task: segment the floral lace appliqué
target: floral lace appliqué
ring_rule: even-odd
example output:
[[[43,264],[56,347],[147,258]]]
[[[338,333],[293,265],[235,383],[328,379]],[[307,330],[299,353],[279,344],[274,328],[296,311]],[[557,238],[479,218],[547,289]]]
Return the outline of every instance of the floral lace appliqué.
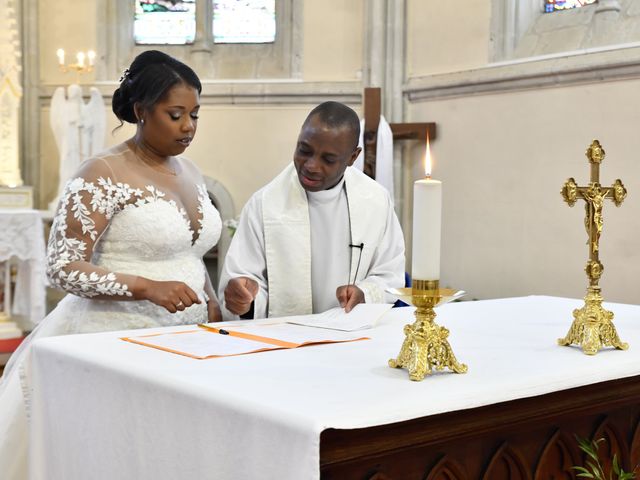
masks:
[[[47,251],[47,274],[51,283],[68,292],[84,297],[93,297],[98,295],[133,296],[126,284],[118,282],[115,274],[110,272],[102,274],[94,271],[85,272],[65,268],[74,261],[87,262],[87,242],[80,238],[67,236],[68,220],[70,216],[79,223],[83,235],[95,242],[98,236],[95,222],[90,215],[96,212],[104,216],[108,221],[134,198],[138,198],[137,202],[148,202],[157,198],[157,193],[153,187],[146,187],[150,194],[148,198],[143,197],[143,191],[131,187],[125,183],[113,183],[110,178],[98,178],[97,185],[79,177],[68,181],[53,223]],[[85,194],[89,195],[88,201],[82,201]]]
[[[124,282],[119,282],[115,273],[109,272],[83,271],[69,267],[72,262],[90,262],[90,249],[86,240],[90,239],[92,245],[97,241],[99,234],[94,218],[96,213],[103,215],[108,223],[117,212],[155,202],[166,202],[179,212],[188,231],[192,233],[193,243],[199,239],[204,225],[203,202],[209,198],[205,185],[198,185],[198,228],[196,232],[192,232],[189,217],[184,208],[179,208],[174,200],[165,200],[166,194],[150,184],[143,189],[133,188],[127,183],[114,182],[109,178],[99,177],[95,183],[86,181],[80,176],[68,182],[58,210],[55,216],[49,241],[47,256],[47,273],[51,283],[64,290],[82,297],[94,297],[100,295],[123,296],[131,297],[132,293]],[[78,238],[68,235],[68,221],[76,221],[81,229],[82,237]]]

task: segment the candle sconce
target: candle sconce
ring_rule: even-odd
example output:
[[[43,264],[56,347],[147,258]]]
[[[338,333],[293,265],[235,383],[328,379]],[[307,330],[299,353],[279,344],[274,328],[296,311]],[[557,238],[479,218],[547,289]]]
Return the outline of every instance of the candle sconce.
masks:
[[[430,375],[433,370],[441,371],[447,368],[456,373],[467,373],[468,366],[458,362],[448,341],[449,330],[435,323],[436,314],[434,308],[463,296],[465,292],[439,288],[439,281],[415,280],[412,288],[391,289],[387,291],[402,300],[416,307],[415,315],[416,320],[413,324],[404,326],[405,339],[399,354],[396,359],[390,359],[388,363],[391,368],[406,368],[409,373],[409,378],[413,381],[422,381],[426,375]]]
[[[80,77],[83,74],[93,72],[96,55],[94,51],[90,50],[86,53],[81,51],[76,54],[76,62],[74,63],[65,64],[65,51],[62,49],[58,49],[56,53],[58,61],[59,70],[65,73],[68,72],[76,72],[76,83],[79,83]]]

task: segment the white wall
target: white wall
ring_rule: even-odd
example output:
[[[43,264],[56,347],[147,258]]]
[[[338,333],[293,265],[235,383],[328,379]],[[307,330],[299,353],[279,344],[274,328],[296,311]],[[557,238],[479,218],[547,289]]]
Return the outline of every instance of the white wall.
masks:
[[[560,196],[561,186],[568,177],[574,177],[581,186],[589,180],[589,166],[584,152],[594,137],[601,141],[608,155],[601,166],[601,182],[607,186],[620,177],[630,193],[620,209],[610,202],[605,205],[600,257],[605,269],[601,284],[606,300],[640,304],[640,289],[636,280],[640,275],[640,139],[637,133],[640,122],[640,80],[585,86],[427,102],[411,106],[411,117],[419,117],[427,113],[439,123],[438,138],[432,146],[435,163],[434,177],[444,181],[442,267],[443,283],[469,291],[470,297],[485,298],[540,294],[576,297],[583,295],[587,282],[583,269],[588,257],[584,224],[584,201],[570,209]]]
[[[490,0],[466,0],[462,2],[451,2],[435,0],[407,0],[407,76],[412,77],[479,67],[487,63],[488,57],[489,28],[491,9]]]
[[[450,68],[435,58],[413,57],[413,72],[423,72],[420,77],[409,78],[409,84],[426,85],[421,98],[419,88],[411,94],[407,109],[407,119],[414,121],[432,120],[437,122],[438,136],[431,146],[435,162],[434,177],[444,181],[442,283],[468,291],[471,298],[490,298],[538,294],[579,297],[584,295],[588,280],[583,270],[588,257],[584,224],[584,206],[580,203],[570,209],[563,201],[559,192],[565,180],[573,175],[581,186],[589,180],[589,165],[584,154],[592,139],[600,139],[607,153],[601,172],[601,182],[608,186],[617,178],[622,178],[630,193],[620,209],[609,202],[605,205],[600,257],[605,269],[601,283],[605,300],[640,304],[640,288],[635,280],[640,277],[640,164],[637,157],[640,150],[640,76],[634,69],[624,78],[607,81],[589,79],[569,81],[552,70],[539,74],[554,80],[555,85],[535,87],[533,80],[520,84],[516,81],[490,89],[486,84],[474,83],[474,75],[490,77],[483,68],[470,73],[459,72],[460,65],[472,68],[474,60],[461,61],[465,48],[462,43],[448,43],[442,47],[441,57],[452,56]],[[417,27],[410,27],[407,41],[413,51],[430,48],[428,35],[416,35]],[[482,16],[478,24],[463,26],[462,39],[480,38],[478,30],[483,24],[488,36],[489,22]],[[418,166],[423,149],[416,146],[412,155],[413,169],[405,180],[406,185],[421,175]],[[435,80],[442,86],[466,83],[464,88],[433,93],[428,90]],[[410,2],[422,4],[423,14],[433,13],[436,2]],[[515,64],[510,75],[516,78],[519,67]],[[409,16],[409,22],[419,24],[420,20]],[[411,202],[409,188],[404,201]]]
[[[364,25],[363,16],[364,4],[363,0],[326,0],[320,1],[306,0],[304,8],[304,26],[303,77],[305,81],[359,80],[362,75],[362,59],[364,34],[363,29]]]

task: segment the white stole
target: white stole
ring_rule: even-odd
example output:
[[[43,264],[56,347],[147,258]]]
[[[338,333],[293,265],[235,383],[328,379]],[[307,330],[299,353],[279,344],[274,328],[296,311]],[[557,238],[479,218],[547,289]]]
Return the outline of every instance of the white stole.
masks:
[[[311,243],[308,205],[306,193],[300,184],[293,162],[263,190],[262,204],[268,284],[268,317],[279,317],[312,313],[311,256]],[[352,244],[364,244],[356,283],[366,277],[373,254],[386,226],[386,216],[379,213],[386,211],[386,196],[375,190],[378,186],[369,177],[349,166],[344,173],[345,185],[349,210],[351,240]],[[351,260],[351,271],[355,274],[360,254],[359,249],[353,249]]]

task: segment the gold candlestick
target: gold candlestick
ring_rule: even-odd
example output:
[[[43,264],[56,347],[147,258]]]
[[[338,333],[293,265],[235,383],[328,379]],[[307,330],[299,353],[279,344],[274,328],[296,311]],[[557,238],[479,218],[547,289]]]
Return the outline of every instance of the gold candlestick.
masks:
[[[598,140],[594,140],[586,152],[591,168],[590,183],[585,187],[578,186],[573,178],[569,178],[563,186],[561,193],[564,200],[571,208],[579,198],[585,200],[586,215],[584,223],[588,235],[589,259],[585,267],[585,271],[589,279],[589,284],[585,298],[585,304],[582,308],[573,310],[574,321],[568,333],[564,338],[558,339],[559,345],[565,346],[574,344],[580,346],[585,354],[594,355],[603,347],[610,346],[624,350],[628,349],[628,344],[621,341],[612,321],[614,314],[601,306],[603,300],[598,283],[603,271],[603,266],[599,259],[599,240],[603,226],[603,219],[602,212],[605,198],[613,199],[615,206],[620,206],[627,195],[627,190],[618,178],[611,187],[602,187],[599,181],[599,168],[605,157],[605,152]]]
[[[439,281],[414,280],[413,289],[397,289],[391,292],[402,296],[411,295],[411,302],[416,308],[415,316],[417,320],[411,325],[404,325],[405,339],[397,359],[390,359],[388,363],[391,368],[404,368],[408,370],[410,379],[414,381],[421,381],[426,375],[430,375],[434,368],[438,371],[448,368],[456,373],[466,373],[467,365],[458,363],[448,340],[449,330],[444,327],[437,325],[434,321],[436,314],[433,307],[457,297],[455,290],[439,288]]]

